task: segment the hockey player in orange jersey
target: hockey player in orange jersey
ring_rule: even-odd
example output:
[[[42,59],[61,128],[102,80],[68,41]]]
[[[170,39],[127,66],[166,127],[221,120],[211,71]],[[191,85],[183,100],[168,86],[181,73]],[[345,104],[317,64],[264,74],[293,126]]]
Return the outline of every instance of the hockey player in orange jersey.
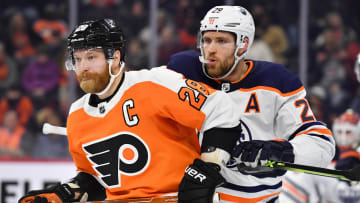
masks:
[[[184,175],[185,168],[190,165],[186,171],[197,180],[205,183],[201,189],[205,196],[197,202],[211,203],[215,187],[225,182],[219,171],[229,159],[232,150],[241,133],[238,119],[233,112],[230,98],[225,93],[207,88],[192,80],[184,79],[183,75],[161,67],[147,70],[124,72],[124,37],[120,28],[110,19],[84,22],[68,36],[68,59],[66,63],[67,69],[75,71],[81,88],[86,94],[72,104],[67,120],[67,132],[69,143],[69,148],[78,171],[78,175],[66,183],[59,184],[42,190],[31,191],[19,200],[19,203],[58,202],[109,200],[144,197],[176,196],[180,182]],[[186,183],[185,187],[192,186]]]

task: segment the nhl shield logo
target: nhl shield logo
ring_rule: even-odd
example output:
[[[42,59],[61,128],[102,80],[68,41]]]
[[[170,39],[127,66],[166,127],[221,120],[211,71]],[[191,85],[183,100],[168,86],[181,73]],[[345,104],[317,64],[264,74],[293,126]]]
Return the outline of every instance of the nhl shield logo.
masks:
[[[226,82],[224,83],[222,83],[221,86],[221,90],[225,92],[231,91],[230,90],[230,83]]]

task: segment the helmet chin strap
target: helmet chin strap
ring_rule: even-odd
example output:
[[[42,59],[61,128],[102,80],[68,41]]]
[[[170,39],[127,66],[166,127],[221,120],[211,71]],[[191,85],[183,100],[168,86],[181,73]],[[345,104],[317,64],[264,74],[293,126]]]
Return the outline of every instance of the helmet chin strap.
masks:
[[[109,66],[108,69],[110,77],[110,81],[109,82],[107,85],[101,92],[95,93],[96,95],[100,96],[107,92],[113,83],[116,77],[117,78],[123,70],[125,66],[125,62],[121,61],[120,64],[120,69],[116,75],[113,75],[111,72],[111,68],[113,63],[113,59],[109,59],[108,62]]]
[[[245,43],[240,43],[239,47],[238,45],[234,53],[234,55],[235,59],[233,64],[231,68],[222,76],[218,77],[213,77],[208,74],[206,69],[205,64],[210,62],[210,61],[204,58],[203,49],[202,47],[201,50],[201,56],[199,56],[200,63],[201,61],[202,63],[202,69],[206,77],[211,78],[209,79],[221,80],[227,77],[235,70],[237,66],[239,61],[245,57],[248,51],[248,49],[240,56],[237,55],[237,53],[239,49],[244,47],[245,45]]]

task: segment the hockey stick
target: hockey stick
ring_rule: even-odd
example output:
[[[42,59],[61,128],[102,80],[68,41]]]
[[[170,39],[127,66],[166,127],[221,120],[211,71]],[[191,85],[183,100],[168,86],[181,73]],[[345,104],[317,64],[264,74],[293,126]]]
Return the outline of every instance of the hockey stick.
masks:
[[[111,200],[97,201],[92,201],[87,203],[177,203],[178,198],[175,196],[170,196],[168,197],[159,197],[141,198],[135,198],[119,200]]]
[[[67,134],[66,129],[67,128],[63,127],[52,125],[48,123],[44,123],[43,126],[42,130],[43,134],[54,134],[66,136]]]
[[[274,161],[269,160],[265,165],[266,166],[271,168],[280,169],[298,172],[311,174],[324,176],[329,177],[338,178],[343,180],[352,181],[360,181],[360,166],[358,166],[352,169],[348,170],[336,170],[330,169],[311,166],[301,165],[289,163]]]

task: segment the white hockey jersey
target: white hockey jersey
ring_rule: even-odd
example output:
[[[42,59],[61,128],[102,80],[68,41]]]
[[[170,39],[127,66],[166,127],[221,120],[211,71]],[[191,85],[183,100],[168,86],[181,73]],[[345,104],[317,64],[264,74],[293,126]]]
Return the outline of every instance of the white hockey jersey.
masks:
[[[243,133],[239,141],[284,139],[288,140],[292,143],[294,150],[296,164],[301,164],[322,167],[328,166],[335,153],[335,146],[331,131],[327,128],[325,124],[316,120],[305,97],[306,92],[301,82],[297,76],[281,65],[268,62],[248,60],[246,62],[249,68],[245,75],[239,81],[233,82],[224,82],[212,80],[206,77],[202,71],[202,65],[198,59],[199,53],[194,51],[185,51],[172,56],[168,64],[168,68],[176,71],[182,73],[184,77],[204,83],[216,89],[222,90],[228,93],[232,99],[232,103],[237,111],[238,117],[241,121]],[[222,171],[228,183],[218,190],[222,202],[275,202],[281,190],[283,171],[278,171],[253,173],[249,173],[245,171],[239,171],[236,166],[229,163],[228,168]]]

